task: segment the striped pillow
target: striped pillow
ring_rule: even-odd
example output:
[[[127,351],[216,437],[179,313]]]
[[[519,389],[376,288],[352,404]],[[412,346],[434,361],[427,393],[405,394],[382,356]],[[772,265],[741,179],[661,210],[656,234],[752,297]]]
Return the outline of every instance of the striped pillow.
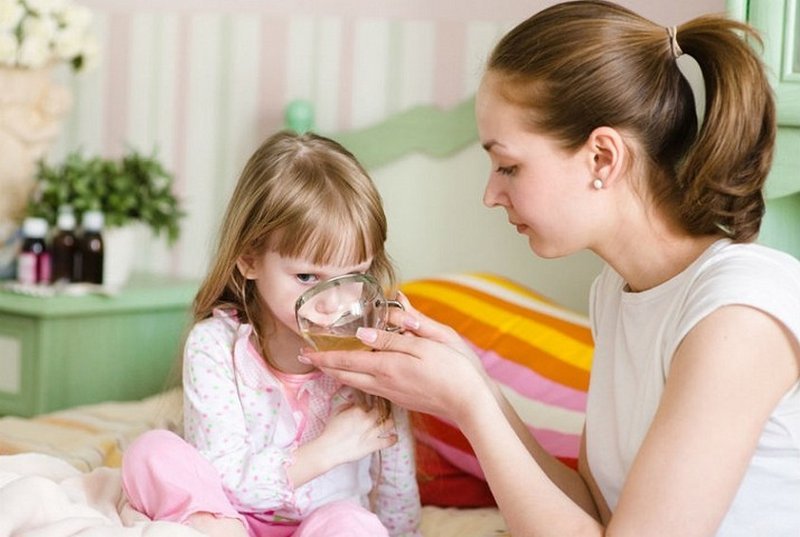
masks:
[[[499,383],[505,395],[536,438],[546,450],[569,466],[576,467],[583,423],[593,346],[588,320],[585,316],[569,311],[527,288],[497,275],[485,274],[460,274],[406,282],[401,288],[415,308],[427,315],[454,328],[474,349],[482,361],[489,375]],[[414,418],[416,441],[430,448],[452,465],[473,476],[483,479],[483,474],[468,441],[454,426],[442,419],[430,415],[416,414]]]

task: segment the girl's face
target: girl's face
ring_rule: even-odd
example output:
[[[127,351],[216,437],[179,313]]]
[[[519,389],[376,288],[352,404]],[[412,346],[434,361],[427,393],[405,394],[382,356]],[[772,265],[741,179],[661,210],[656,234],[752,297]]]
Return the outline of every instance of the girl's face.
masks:
[[[490,73],[485,76],[478,92],[476,102],[476,115],[480,139],[491,160],[491,169],[483,200],[488,207],[503,207],[507,212],[509,223],[528,238],[529,246],[537,255],[547,258],[564,256],[587,246],[592,214],[589,210],[588,197],[592,192],[591,155],[583,148],[571,155],[559,147],[553,139],[530,131],[522,124],[523,110],[499,96],[496,89],[500,81]]]
[[[240,261],[239,268],[248,279],[254,280],[263,303],[269,310],[278,336],[296,336],[300,338],[296,324],[294,306],[300,295],[320,281],[346,274],[367,272],[372,263],[372,257],[359,264],[349,265],[316,265],[304,259],[285,257],[274,251],[268,251],[263,255],[247,260]]]

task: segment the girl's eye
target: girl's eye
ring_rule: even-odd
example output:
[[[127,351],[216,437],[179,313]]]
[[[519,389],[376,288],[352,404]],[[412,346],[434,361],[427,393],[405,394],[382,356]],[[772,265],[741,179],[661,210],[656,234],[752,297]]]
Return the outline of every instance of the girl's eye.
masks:
[[[509,176],[511,176],[515,174],[517,170],[517,166],[510,166],[506,167],[502,166],[498,166],[496,170],[496,172],[502,175]]]
[[[319,277],[313,274],[302,273],[296,275],[297,280],[301,283],[306,284],[312,284],[319,281]]]

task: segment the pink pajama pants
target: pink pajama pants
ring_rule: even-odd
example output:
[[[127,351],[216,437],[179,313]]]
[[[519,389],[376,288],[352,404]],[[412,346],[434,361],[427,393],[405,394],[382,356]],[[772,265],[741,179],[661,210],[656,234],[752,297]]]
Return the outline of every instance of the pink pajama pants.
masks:
[[[389,536],[387,531],[375,514],[355,503],[346,501],[333,502],[316,509],[298,525],[284,525],[265,522],[247,513],[237,512],[224,492],[220,476],[216,470],[196,449],[174,433],[164,430],[153,430],[142,434],[125,451],[122,463],[122,479],[123,489],[132,507],[154,520],[163,520],[184,523],[190,515],[203,512],[218,516],[238,519],[245,524],[251,537],[373,537]]]

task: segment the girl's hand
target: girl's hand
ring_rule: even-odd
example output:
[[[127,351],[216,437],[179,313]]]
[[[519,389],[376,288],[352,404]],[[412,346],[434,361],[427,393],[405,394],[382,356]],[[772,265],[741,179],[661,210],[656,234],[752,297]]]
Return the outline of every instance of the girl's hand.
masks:
[[[348,406],[331,416],[320,436],[298,447],[294,453],[293,463],[288,469],[289,477],[294,486],[298,487],[338,465],[360,459],[378,450],[387,448],[398,442],[392,418],[379,423],[379,414],[377,408],[367,411],[358,406]]]
[[[321,442],[330,455],[330,460],[335,461],[334,465],[357,460],[378,450],[387,448],[396,443],[397,439],[394,423],[390,418],[380,423],[379,413],[376,408],[367,411],[359,406],[353,405],[344,408],[330,418],[320,436],[313,442]]]

